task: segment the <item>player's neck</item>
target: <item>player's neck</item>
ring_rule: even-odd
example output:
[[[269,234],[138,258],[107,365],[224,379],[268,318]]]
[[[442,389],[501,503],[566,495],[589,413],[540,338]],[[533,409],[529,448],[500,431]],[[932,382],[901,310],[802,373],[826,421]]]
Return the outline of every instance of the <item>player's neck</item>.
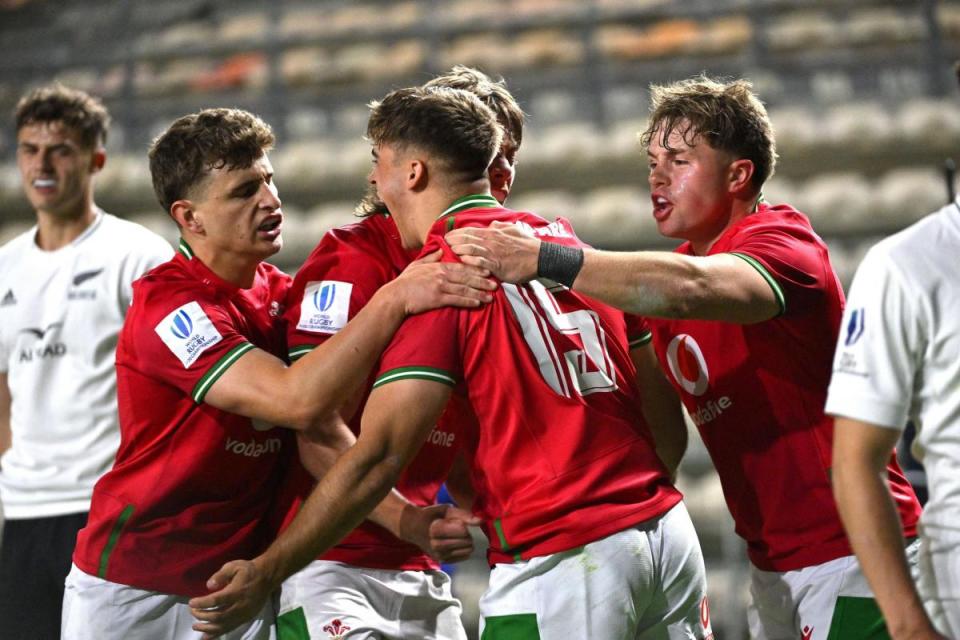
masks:
[[[715,243],[733,226],[755,211],[758,201],[754,196],[748,199],[734,199],[731,203],[728,214],[722,218],[722,222],[710,230],[704,237],[690,240],[694,254],[700,256],[707,255]]]
[[[35,242],[42,251],[55,251],[68,245],[83,233],[94,221],[97,215],[97,210],[91,198],[83,200],[80,205],[75,211],[67,213],[57,213],[41,210],[36,211],[38,226]]]

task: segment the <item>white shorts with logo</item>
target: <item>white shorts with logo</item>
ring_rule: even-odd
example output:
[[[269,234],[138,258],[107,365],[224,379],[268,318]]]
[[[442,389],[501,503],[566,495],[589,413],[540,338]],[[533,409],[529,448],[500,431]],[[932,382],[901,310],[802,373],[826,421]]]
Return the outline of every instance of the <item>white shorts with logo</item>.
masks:
[[[85,573],[73,564],[66,580],[61,623],[61,640],[102,640],[110,638],[122,638],[126,640],[199,640],[202,634],[190,628],[198,621],[191,614],[187,603],[189,598],[140,589],[108,581]],[[255,619],[220,638],[224,640],[275,640],[275,604],[270,600]]]
[[[751,599],[747,613],[751,640],[849,640],[888,639],[889,635],[868,583],[854,555],[834,559],[822,564],[786,572],[770,572],[751,567]],[[914,540],[906,549],[909,567],[916,576],[919,542]]]
[[[925,536],[922,540],[919,556],[919,577],[917,582],[918,590],[927,611],[937,630],[951,638],[960,638],[960,549],[956,543]]]
[[[278,622],[278,640],[374,639],[395,640],[467,640],[461,621],[461,604],[452,594],[449,576],[441,571],[404,571],[363,568],[339,562],[316,560],[282,584]]]
[[[681,501],[666,514],[578,548],[511,564],[497,564],[491,574],[489,588],[480,601],[481,623],[481,640],[569,640],[573,639],[634,640],[705,640],[713,637],[710,628],[704,564],[698,538],[685,507]]]

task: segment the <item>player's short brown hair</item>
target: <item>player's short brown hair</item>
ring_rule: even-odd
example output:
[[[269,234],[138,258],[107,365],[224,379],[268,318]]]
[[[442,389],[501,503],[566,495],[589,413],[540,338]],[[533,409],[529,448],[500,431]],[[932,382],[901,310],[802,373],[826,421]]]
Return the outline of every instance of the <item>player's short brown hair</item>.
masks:
[[[457,181],[471,181],[486,177],[487,168],[500,148],[503,132],[493,111],[470,91],[441,87],[415,87],[396,90],[390,93],[382,100],[371,103],[371,111],[367,128],[367,138],[375,145],[388,144],[401,152],[412,147],[427,153],[437,162],[450,179]]]
[[[272,148],[275,140],[271,127],[254,114],[240,109],[218,108],[205,110],[179,118],[163,133],[153,141],[148,154],[154,191],[161,205],[168,212],[175,201],[187,197],[190,191],[207,177],[212,170],[225,167],[229,169],[248,168]]]
[[[425,83],[424,87],[445,87],[469,91],[479,97],[496,115],[499,122],[519,148],[522,142],[525,115],[514,97],[509,91],[503,78],[493,79],[481,71],[464,65],[456,65],[451,70],[436,77]]]
[[[651,87],[651,114],[648,127],[640,137],[641,145],[648,147],[654,135],[659,135],[661,144],[667,149],[670,134],[678,130],[686,143],[692,145],[700,138],[706,141],[712,148],[727,152],[739,159],[750,159],[754,165],[752,184],[758,191],[774,172],[777,157],[773,132],[765,107],[753,92],[751,83],[745,80],[721,81],[703,75],[671,84]]]
[[[33,90],[20,99],[15,110],[16,131],[18,132],[25,126],[37,123],[60,122],[79,134],[80,142],[85,149],[95,149],[105,144],[110,121],[109,113],[100,100],[80,90],[69,88],[57,82]]]

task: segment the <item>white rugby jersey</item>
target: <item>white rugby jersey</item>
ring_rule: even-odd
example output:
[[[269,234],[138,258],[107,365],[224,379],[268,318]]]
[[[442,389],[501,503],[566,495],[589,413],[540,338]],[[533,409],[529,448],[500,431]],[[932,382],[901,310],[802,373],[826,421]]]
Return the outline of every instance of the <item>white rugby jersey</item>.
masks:
[[[112,465],[119,441],[116,395],[115,352],[118,336],[132,295],[131,283],[146,271],[169,259],[174,251],[164,239],[142,227],[98,210],[94,222],[70,244],[56,251],[43,251],[35,244],[36,226],[0,248],[0,373],[6,373],[12,399],[11,410],[12,447],[0,458],[0,494],[7,519],[36,518],[88,511],[94,482]]]
[[[919,429],[913,452],[926,468],[930,496],[921,519],[924,533],[946,533],[960,542],[960,199],[872,248],[859,266],[850,291],[836,352],[826,408],[828,413],[901,430],[911,418]]]

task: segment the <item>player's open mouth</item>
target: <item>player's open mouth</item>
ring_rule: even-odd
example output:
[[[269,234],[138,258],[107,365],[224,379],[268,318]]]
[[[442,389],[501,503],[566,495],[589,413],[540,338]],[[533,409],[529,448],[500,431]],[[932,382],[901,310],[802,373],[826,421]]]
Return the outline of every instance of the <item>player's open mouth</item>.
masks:
[[[654,218],[658,221],[662,221],[669,215],[673,207],[672,203],[665,197],[658,195],[652,195],[653,213]]]
[[[257,227],[257,231],[269,237],[276,237],[281,232],[282,216],[280,215],[272,215]]]
[[[55,179],[47,178],[40,178],[33,180],[32,185],[35,189],[42,190],[50,190],[55,188],[57,183]]]

